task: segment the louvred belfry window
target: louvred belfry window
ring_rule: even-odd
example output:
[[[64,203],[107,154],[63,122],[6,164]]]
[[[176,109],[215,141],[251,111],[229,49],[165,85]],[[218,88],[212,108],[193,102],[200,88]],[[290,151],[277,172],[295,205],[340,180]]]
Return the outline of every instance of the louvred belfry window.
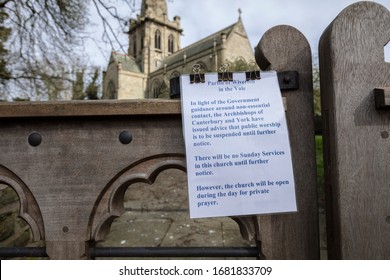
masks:
[[[155,48],[157,49],[161,49],[161,34],[160,30],[157,30],[155,33]]]
[[[169,53],[173,53],[174,51],[174,39],[172,33],[170,36],[169,34],[168,41],[168,51]]]

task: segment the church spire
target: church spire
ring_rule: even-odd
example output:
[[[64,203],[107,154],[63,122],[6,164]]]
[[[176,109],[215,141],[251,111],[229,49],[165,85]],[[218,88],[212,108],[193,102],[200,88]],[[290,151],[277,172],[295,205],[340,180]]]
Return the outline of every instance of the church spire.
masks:
[[[141,17],[156,18],[163,19],[167,18],[167,5],[166,0],[144,0],[142,1],[141,12]]]

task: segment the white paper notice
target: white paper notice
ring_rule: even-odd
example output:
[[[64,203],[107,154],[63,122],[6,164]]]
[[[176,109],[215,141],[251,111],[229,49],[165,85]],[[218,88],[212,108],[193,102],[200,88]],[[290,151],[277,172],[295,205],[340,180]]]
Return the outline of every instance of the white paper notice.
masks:
[[[294,180],[290,148],[284,108],[277,78],[276,72],[261,72],[261,80],[246,81],[245,73],[233,73],[233,81],[218,82],[217,74],[205,74],[205,83],[190,84],[190,75],[181,75],[181,91],[183,122],[186,150],[190,211],[190,218],[246,215],[255,214],[265,214],[297,211]]]

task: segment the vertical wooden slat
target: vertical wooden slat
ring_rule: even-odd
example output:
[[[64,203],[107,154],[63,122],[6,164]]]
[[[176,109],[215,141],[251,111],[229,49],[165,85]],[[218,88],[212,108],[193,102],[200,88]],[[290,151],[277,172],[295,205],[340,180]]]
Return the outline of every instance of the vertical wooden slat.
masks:
[[[325,31],[321,37],[319,50],[321,80],[322,112],[324,123],[325,182],[326,188],[327,210],[328,254],[331,259],[390,259],[390,202],[390,140],[388,136],[390,131],[390,115],[388,110],[378,110],[375,105],[374,89],[388,87],[390,83],[390,64],[384,62],[384,47],[390,39],[390,13],[384,6],[371,2],[362,2],[351,5],[341,12]]]
[[[312,73],[312,61],[310,47],[305,37],[295,28],[288,26],[276,26],[265,33],[256,49],[256,60],[262,70],[269,69],[279,71],[297,71],[299,75],[299,89],[291,91],[283,91],[282,95],[286,99],[287,107],[286,113],[292,154],[298,209],[297,213],[277,215],[261,216],[257,218],[259,225],[258,234],[262,247],[262,253],[269,259],[319,259],[319,238],[317,200],[314,123]]]

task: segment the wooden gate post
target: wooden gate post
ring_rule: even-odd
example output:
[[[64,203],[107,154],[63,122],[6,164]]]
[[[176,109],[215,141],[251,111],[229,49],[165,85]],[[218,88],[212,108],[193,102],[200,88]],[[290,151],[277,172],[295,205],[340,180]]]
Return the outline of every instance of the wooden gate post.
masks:
[[[287,109],[286,114],[289,131],[290,142],[292,151],[293,166],[296,188],[298,212],[291,214],[257,216],[258,226],[257,239],[261,242],[262,252],[267,259],[319,259],[319,235],[317,201],[315,147],[312,74],[312,61],[310,47],[305,37],[295,28],[288,26],[276,26],[265,33],[256,49],[256,60],[261,69],[270,69],[278,71],[297,71],[299,75],[299,90],[282,91],[282,95],[286,98]]]
[[[384,6],[371,2],[361,2],[352,5],[342,11],[324,32],[320,41],[320,61],[322,108],[322,113],[324,124],[325,181],[327,198],[328,256],[333,259],[390,259],[390,140],[389,136],[390,114],[389,110],[376,109],[374,93],[375,88],[390,87],[390,64],[384,62],[384,47],[390,38],[390,13]]]

